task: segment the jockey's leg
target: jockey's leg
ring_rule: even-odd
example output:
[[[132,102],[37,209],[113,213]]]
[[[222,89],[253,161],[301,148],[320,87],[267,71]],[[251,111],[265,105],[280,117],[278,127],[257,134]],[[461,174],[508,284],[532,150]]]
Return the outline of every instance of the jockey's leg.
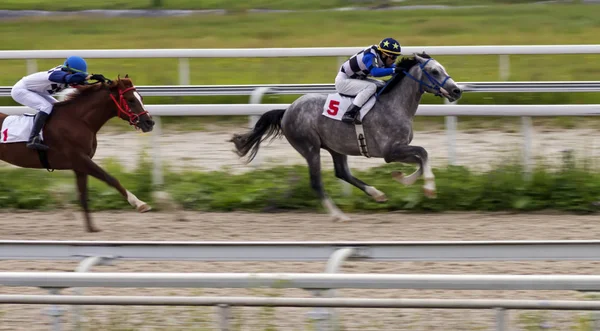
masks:
[[[344,115],[342,119],[343,122],[350,123],[356,122],[358,124],[360,123],[359,114],[360,114],[360,110],[365,103],[376,93],[377,86],[374,82],[359,80],[354,80],[351,84],[357,86],[357,88],[361,88],[360,92],[358,93],[353,101],[351,106]]]
[[[43,144],[39,135],[48,117],[52,111],[53,105],[56,101],[55,99],[50,96],[43,96],[29,90],[17,84],[11,91],[11,95],[14,100],[21,104],[38,111],[37,112],[34,118],[33,127],[26,146],[31,149],[44,150],[42,151],[48,150],[48,146]]]
[[[44,151],[48,150],[49,148],[48,146],[42,143],[40,136],[40,132],[44,125],[49,115],[49,114],[42,111],[38,111],[35,116],[33,126],[27,144],[26,143],[27,148]]]
[[[352,96],[356,96],[352,104],[342,117],[342,121],[350,124],[355,122],[360,123],[358,116],[362,107],[375,93],[377,89],[377,84],[368,80],[352,79],[348,77],[343,73],[340,73],[336,78],[335,85],[336,89],[339,93]]]

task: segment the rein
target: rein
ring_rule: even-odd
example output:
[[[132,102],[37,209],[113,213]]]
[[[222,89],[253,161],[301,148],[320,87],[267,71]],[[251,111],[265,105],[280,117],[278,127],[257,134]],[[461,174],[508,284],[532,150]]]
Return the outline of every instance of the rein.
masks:
[[[419,83],[420,93],[424,93],[423,86],[425,86],[436,91],[435,96],[442,96],[441,90],[447,81],[447,80],[451,78],[448,74],[442,82],[440,82],[437,80],[426,71],[424,69],[427,64],[431,59],[429,59],[424,63],[419,65],[421,70],[428,79],[431,84],[429,84],[420,79],[418,79],[410,74],[407,70],[402,72],[408,77]]]

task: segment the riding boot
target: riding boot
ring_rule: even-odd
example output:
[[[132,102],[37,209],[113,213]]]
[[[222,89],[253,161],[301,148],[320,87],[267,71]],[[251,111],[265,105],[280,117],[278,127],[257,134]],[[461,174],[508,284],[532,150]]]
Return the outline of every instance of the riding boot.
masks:
[[[35,116],[34,119],[33,127],[31,131],[29,139],[26,145],[27,148],[45,151],[49,149],[49,147],[43,144],[40,136],[40,132],[44,125],[47,118],[50,115],[41,111],[38,111]]]
[[[346,111],[342,118],[342,122],[351,124],[354,123],[360,124],[359,116],[361,107],[360,107],[356,105],[352,104],[350,108]]]

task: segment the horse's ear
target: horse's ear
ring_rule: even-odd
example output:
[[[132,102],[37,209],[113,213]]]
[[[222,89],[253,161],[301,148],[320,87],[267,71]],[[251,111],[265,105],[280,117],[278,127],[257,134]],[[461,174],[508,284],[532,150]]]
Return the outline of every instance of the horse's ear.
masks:
[[[127,75],[126,73],[125,78],[129,78],[128,73]]]
[[[414,53],[414,57],[418,62],[422,63],[426,61],[425,59],[418,54],[416,53]]]

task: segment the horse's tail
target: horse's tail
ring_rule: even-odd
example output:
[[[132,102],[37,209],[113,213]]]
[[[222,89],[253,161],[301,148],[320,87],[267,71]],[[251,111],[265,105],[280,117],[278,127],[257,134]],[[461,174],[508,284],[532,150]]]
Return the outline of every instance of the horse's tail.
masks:
[[[248,155],[247,162],[252,161],[258,152],[261,142],[271,137],[274,139],[282,134],[281,122],[285,111],[285,109],[277,109],[266,112],[262,115],[252,130],[244,134],[234,134],[233,138],[230,141],[234,143],[236,148],[236,153],[241,157]]]

